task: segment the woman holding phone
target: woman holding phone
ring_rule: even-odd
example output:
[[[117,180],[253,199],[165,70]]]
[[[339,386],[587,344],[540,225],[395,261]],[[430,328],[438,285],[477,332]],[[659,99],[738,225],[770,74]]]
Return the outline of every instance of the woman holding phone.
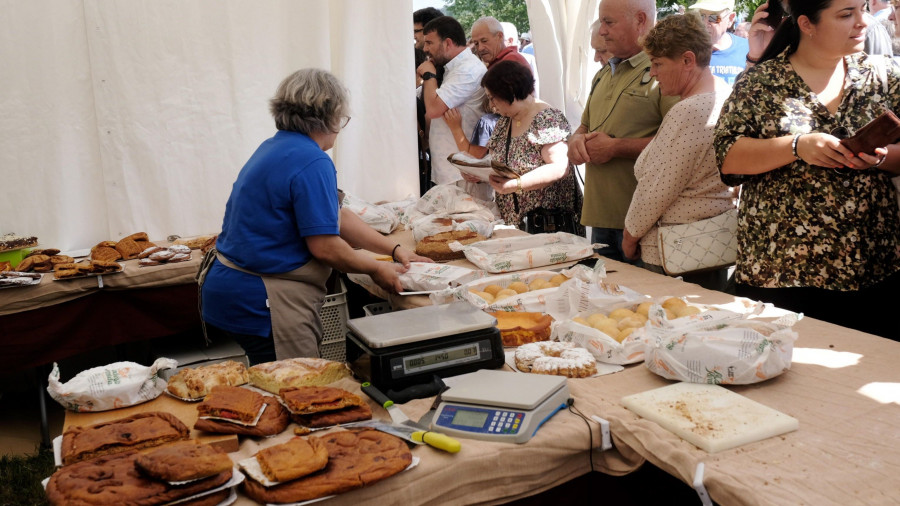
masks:
[[[723,182],[730,185],[742,184],[738,233],[738,256],[735,274],[737,295],[765,301],[809,316],[891,338],[900,339],[895,319],[895,294],[900,285],[900,218],[897,211],[897,193],[889,178],[900,172],[900,144],[876,148],[873,153],[854,153],[841,144],[840,138],[854,133],[881,114],[884,108],[900,109],[900,66],[886,58],[877,63],[861,52],[867,29],[865,0],[789,0],[790,14],[780,25],[757,66],[739,77],[716,126],[717,159]]]

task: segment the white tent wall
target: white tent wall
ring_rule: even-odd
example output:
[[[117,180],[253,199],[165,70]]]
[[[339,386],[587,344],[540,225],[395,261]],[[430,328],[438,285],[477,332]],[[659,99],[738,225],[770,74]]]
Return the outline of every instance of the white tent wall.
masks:
[[[257,145],[275,132],[267,104],[280,80],[296,69],[313,66],[332,70],[350,90],[353,119],[333,149],[341,188],[368,200],[399,199],[418,192],[410,28],[411,0],[288,0],[259,2],[250,0],[8,0],[0,2],[0,59],[3,69],[0,91],[0,176],[18,187],[0,199],[0,231],[37,235],[43,244],[63,249],[80,248],[142,230],[154,238],[218,231],[232,182]]]
[[[593,61],[593,51],[590,46],[590,26],[598,17],[599,0],[526,0],[530,24],[541,85],[541,99],[564,112],[574,132],[581,123],[581,115],[589,96],[591,79],[599,68]]]

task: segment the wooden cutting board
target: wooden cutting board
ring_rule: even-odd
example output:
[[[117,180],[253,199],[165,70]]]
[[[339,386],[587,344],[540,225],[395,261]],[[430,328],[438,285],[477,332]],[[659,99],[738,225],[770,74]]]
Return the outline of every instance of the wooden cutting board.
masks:
[[[191,438],[205,444],[210,444],[230,453],[239,450],[238,435],[227,435],[213,434],[192,429],[197,419],[197,402],[190,403],[176,399],[164,393],[154,400],[137,405],[108,411],[81,413],[66,411],[63,432],[71,426],[85,426],[126,417],[134,414],[152,411],[160,411],[170,413],[182,421],[187,427],[191,428]]]
[[[800,427],[798,420],[794,418],[717,385],[685,383],[677,383],[672,385],[625,397],[620,400],[624,406],[644,418],[653,421],[687,441],[710,453],[722,451],[796,430]]]

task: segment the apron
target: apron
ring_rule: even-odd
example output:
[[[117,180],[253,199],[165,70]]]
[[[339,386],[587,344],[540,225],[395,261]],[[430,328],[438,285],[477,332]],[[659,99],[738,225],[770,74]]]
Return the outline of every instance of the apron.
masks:
[[[277,360],[299,357],[319,357],[319,345],[323,337],[323,329],[320,314],[327,291],[326,284],[332,272],[332,268],[312,256],[305,265],[288,272],[273,274],[261,274],[241,268],[217,252],[216,248],[211,248],[202,261],[196,278],[201,290],[200,302],[202,315],[202,288],[206,275],[216,259],[226,267],[261,277],[267,292],[267,303],[270,313],[274,346]],[[344,198],[344,193],[338,189],[338,204],[340,209]],[[205,321],[202,329],[206,336]],[[340,214],[338,214],[338,225],[340,226]]]

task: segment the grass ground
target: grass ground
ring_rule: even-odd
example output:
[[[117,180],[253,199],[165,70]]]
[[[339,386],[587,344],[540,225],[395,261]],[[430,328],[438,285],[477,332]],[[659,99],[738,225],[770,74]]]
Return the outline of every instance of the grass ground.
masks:
[[[0,456],[0,506],[19,506],[46,505],[47,503],[41,481],[55,471],[52,450],[46,449],[27,456]]]

